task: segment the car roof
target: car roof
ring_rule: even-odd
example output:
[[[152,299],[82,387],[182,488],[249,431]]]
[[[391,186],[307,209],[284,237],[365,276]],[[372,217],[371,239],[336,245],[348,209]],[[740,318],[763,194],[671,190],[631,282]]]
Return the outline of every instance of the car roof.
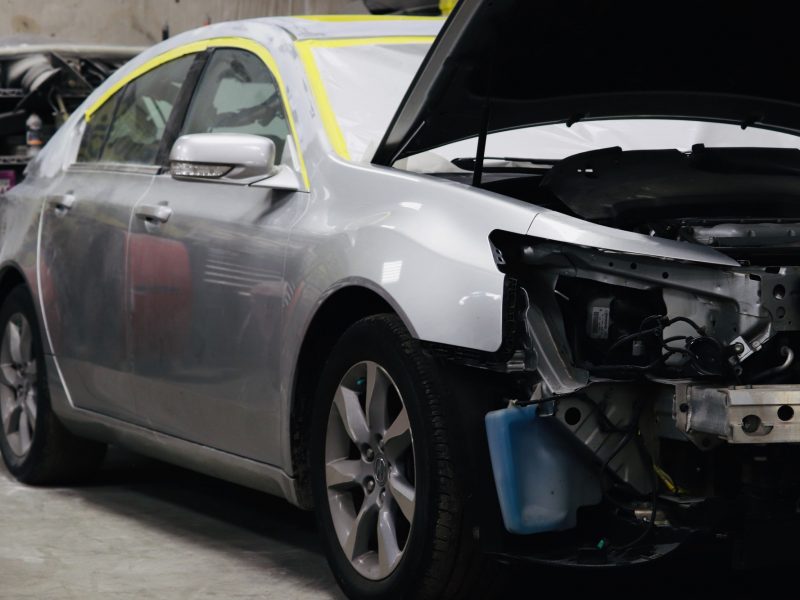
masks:
[[[366,15],[320,15],[321,16],[274,17],[246,20],[250,23],[261,23],[280,27],[296,40],[374,37],[414,36],[436,36],[444,23],[444,18],[436,17],[384,16]]]

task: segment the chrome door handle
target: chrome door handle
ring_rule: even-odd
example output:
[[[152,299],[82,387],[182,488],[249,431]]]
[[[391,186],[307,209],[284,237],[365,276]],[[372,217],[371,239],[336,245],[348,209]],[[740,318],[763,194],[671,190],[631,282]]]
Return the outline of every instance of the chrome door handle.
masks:
[[[168,221],[173,211],[170,207],[162,205],[143,205],[136,207],[135,212],[136,217],[150,223],[164,223]]]
[[[57,213],[64,214],[72,208],[75,202],[75,195],[68,193],[67,194],[57,195],[53,195],[48,198],[48,203]]]

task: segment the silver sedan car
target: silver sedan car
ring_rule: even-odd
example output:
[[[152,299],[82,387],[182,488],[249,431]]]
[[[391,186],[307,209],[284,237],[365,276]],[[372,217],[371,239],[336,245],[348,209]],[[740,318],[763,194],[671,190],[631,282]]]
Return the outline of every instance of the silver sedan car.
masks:
[[[498,559],[577,565],[624,565],[660,558],[697,534],[733,541],[743,563],[788,558],[799,523],[800,352],[800,95],[783,74],[799,66],[791,23],[756,28],[738,13],[692,7],[692,19],[683,19],[679,0],[656,19],[631,2],[461,0],[449,18],[325,17],[259,19],[204,27],[154,46],[124,66],[82,104],[30,165],[24,181],[0,198],[0,447],[11,474],[32,485],[84,478],[101,462],[106,444],[116,444],[285,498],[315,512],[330,565],[346,594],[356,599],[477,598],[498,590],[490,576]],[[693,43],[675,43],[676,30]]]

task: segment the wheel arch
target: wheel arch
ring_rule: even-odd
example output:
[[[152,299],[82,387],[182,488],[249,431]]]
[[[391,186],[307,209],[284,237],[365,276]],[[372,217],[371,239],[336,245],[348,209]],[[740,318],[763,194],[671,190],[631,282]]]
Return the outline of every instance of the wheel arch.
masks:
[[[0,266],[0,306],[14,288],[21,284],[25,285],[33,297],[34,293],[31,287],[21,268],[15,264],[11,263]]]
[[[292,466],[297,482],[297,496],[299,505],[305,508],[312,508],[311,488],[308,473],[308,444],[310,416],[318,378],[314,374],[319,374],[333,347],[347,329],[358,321],[369,316],[386,313],[398,315],[414,335],[408,323],[392,300],[373,288],[362,283],[354,283],[337,289],[328,295],[319,305],[311,318],[303,339],[295,366],[292,387],[290,417],[290,431]]]
[[[24,268],[15,262],[9,261],[0,266],[0,307],[13,289],[20,285],[24,285],[29,293],[41,338],[45,353],[52,353],[52,347],[46,331],[45,317],[43,313],[44,309],[40,301],[39,290],[37,286],[35,269]]]

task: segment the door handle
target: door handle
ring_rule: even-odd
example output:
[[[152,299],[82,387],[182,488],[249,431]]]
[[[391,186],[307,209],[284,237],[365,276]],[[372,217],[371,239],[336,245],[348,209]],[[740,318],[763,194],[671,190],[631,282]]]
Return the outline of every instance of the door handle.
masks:
[[[48,198],[48,202],[57,214],[64,214],[72,208],[75,202],[75,196],[68,192],[67,194],[53,195]]]
[[[136,217],[150,223],[164,223],[168,221],[173,211],[170,207],[162,205],[140,205],[135,210]]]

